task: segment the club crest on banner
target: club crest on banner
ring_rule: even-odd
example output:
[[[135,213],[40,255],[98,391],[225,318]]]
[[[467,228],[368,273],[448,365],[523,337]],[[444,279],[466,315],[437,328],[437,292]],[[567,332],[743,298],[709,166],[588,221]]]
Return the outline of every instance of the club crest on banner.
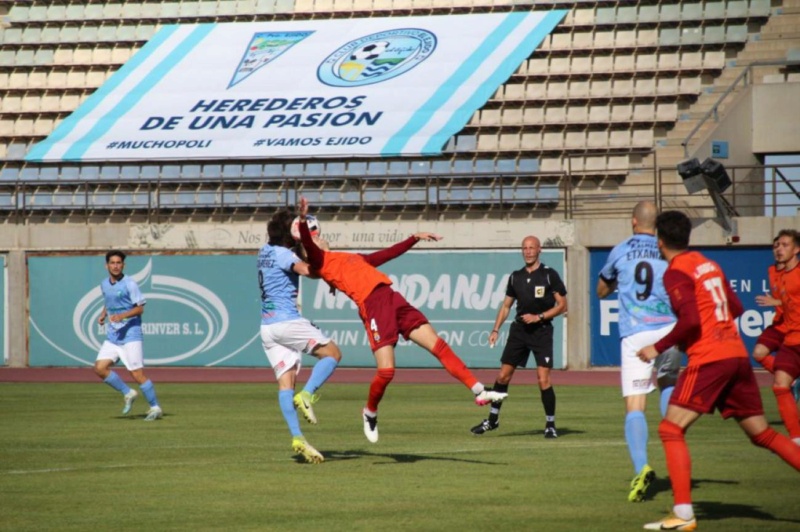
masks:
[[[314,33],[313,31],[289,31],[287,32],[261,32],[254,34],[228,86],[230,88],[250,76],[256,71],[281,55],[295,45]]]
[[[423,29],[404,28],[385,31],[365,36],[347,43],[327,57],[318,68],[318,77],[321,82],[334,87],[350,87],[376,84],[399,76],[409,71],[430,57],[436,48],[438,38],[432,33]]]

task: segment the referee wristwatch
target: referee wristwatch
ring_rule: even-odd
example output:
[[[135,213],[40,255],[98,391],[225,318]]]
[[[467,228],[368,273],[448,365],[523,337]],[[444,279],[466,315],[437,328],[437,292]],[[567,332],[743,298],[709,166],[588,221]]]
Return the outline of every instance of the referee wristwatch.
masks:
[[[544,313],[540,313],[539,315],[538,313],[538,317],[541,322],[545,321],[545,317]]]

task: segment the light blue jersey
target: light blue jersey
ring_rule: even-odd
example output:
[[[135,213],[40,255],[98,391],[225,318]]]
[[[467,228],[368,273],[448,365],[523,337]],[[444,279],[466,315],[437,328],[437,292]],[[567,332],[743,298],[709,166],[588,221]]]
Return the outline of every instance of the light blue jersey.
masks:
[[[130,276],[124,276],[113,284],[110,278],[104,279],[101,284],[101,290],[103,295],[105,307],[108,315],[105,322],[108,341],[116,345],[122,345],[130,342],[143,340],[141,316],[135,316],[120,322],[110,322],[109,316],[126,312],[137,306],[143,306],[146,302],[137,284]]]
[[[261,294],[261,325],[267,325],[301,318],[296,302],[298,293],[299,275],[293,271],[292,266],[301,260],[293,251],[281,246],[274,246],[267,244],[261,248],[258,258],[258,277]]]
[[[636,234],[613,248],[604,267],[600,272],[600,277],[609,284],[617,282],[619,305],[619,322],[620,334],[622,338],[641,332],[660,328],[677,321],[671,310],[670,301],[663,284],[663,277],[668,264],[660,255],[656,236],[645,234]]]

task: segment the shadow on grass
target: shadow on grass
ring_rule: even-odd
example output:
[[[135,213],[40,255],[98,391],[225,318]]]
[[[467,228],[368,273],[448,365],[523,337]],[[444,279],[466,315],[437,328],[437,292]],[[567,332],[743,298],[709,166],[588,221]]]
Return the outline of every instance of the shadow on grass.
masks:
[[[503,463],[469,459],[458,458],[450,456],[437,456],[421,454],[395,453],[381,453],[365,451],[352,450],[338,451],[334,450],[332,451],[322,450],[326,461],[334,461],[349,460],[365,458],[385,458],[393,461],[393,463],[401,464],[414,463],[422,461],[441,461],[490,465],[508,465]],[[302,457],[298,457],[302,461]]]
[[[672,487],[669,478],[666,476],[658,476],[651,484],[644,499],[645,500],[653,500],[657,494],[662,493],[671,494]],[[695,490],[703,484],[719,484],[738,485],[739,481],[712,479],[693,479],[691,481],[691,489]]]
[[[800,520],[794,519],[785,519],[777,518],[772,514],[759,510],[757,506],[741,504],[734,504],[714,501],[694,502],[696,514],[699,520],[709,520],[707,521],[743,518],[749,518],[756,519],[760,521],[777,522],[800,524]]]
[[[544,439],[544,428],[540,429],[536,429],[527,431],[519,431],[497,434],[498,437],[507,437],[530,436],[538,436]],[[558,438],[556,440],[561,438],[579,434],[584,434],[586,431],[578,430],[574,430],[567,428],[557,427]]]
[[[140,414],[118,415],[113,418],[119,420],[136,421],[143,421],[147,416],[148,415],[145,413]],[[161,421],[165,418],[172,416],[174,414],[170,414],[166,413],[162,413],[162,417],[153,421]]]

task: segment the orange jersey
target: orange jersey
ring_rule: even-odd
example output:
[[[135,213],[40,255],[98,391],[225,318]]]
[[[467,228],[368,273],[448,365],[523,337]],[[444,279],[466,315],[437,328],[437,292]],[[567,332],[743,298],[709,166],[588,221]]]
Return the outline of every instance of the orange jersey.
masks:
[[[771,298],[780,299],[780,278],[784,270],[778,270],[775,265],[771,265],[768,269],[768,278]],[[772,325],[776,330],[785,334],[787,332],[785,324],[783,322],[783,305],[775,306],[775,314],[773,318]]]
[[[391,285],[391,279],[368,263],[363,255],[354,253],[329,251],[324,253],[324,260],[322,266],[316,271],[323,280],[327,281],[329,285],[344,293],[358,305],[359,309],[363,308],[364,301],[376,287],[382,284]]]
[[[728,297],[736,297],[730,290],[727,279],[717,263],[708,259],[698,252],[688,251],[675,256],[670,263],[666,273],[672,271],[682,274],[694,282],[694,295],[701,328],[699,336],[692,338],[685,347],[690,367],[729,358],[748,357],[748,352],[740,337],[729,306]],[[676,296],[672,288],[667,286],[667,277],[665,274],[665,286],[673,302]]]
[[[779,289],[779,298],[781,299],[783,311],[783,324],[786,329],[786,335],[784,339],[784,344],[792,346],[800,344],[800,264],[793,267],[790,271],[785,271],[780,275],[778,283]]]

